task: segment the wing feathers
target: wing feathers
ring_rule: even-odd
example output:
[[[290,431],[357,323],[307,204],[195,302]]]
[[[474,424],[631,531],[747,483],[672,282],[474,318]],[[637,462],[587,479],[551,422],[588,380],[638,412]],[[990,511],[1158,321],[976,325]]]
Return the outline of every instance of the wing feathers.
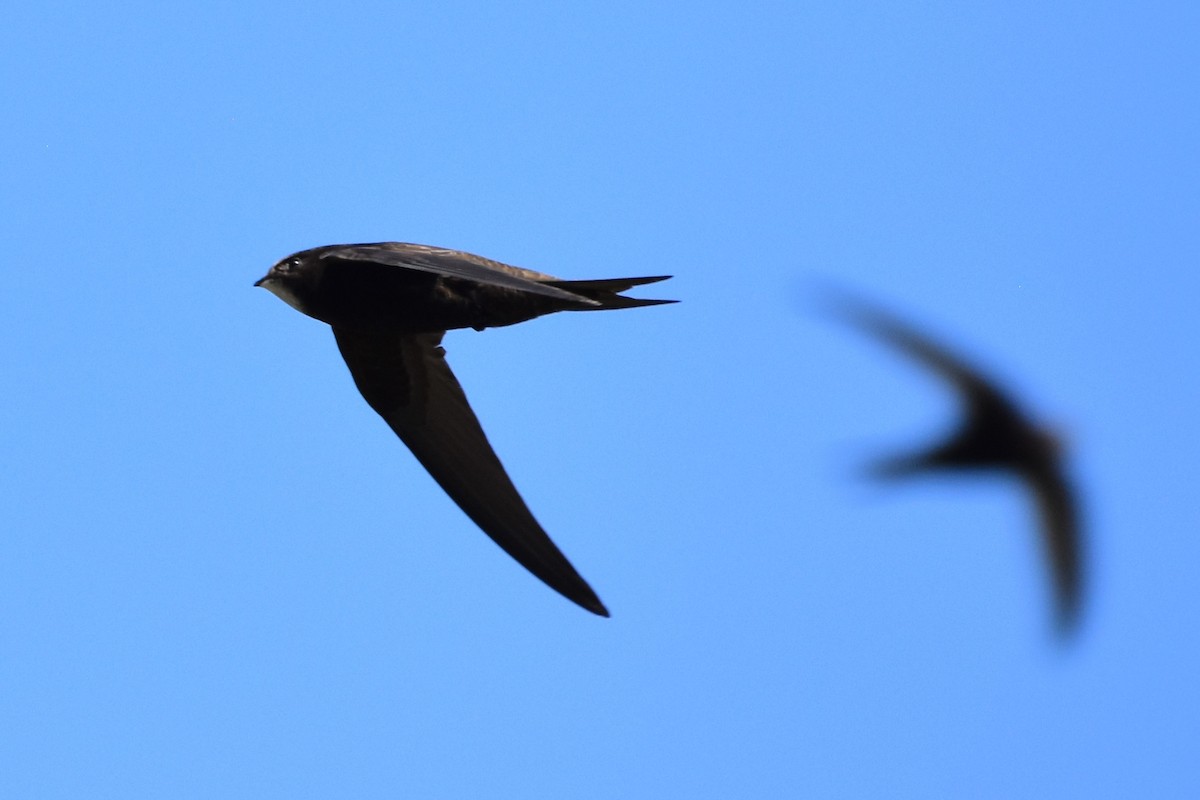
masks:
[[[593,613],[609,616],[603,604],[542,529],[518,493],[488,441],[459,384],[445,360],[440,343],[443,334],[398,335],[333,328],[337,343],[359,390],[370,405],[382,417],[459,507],[506,552],[556,591]]]

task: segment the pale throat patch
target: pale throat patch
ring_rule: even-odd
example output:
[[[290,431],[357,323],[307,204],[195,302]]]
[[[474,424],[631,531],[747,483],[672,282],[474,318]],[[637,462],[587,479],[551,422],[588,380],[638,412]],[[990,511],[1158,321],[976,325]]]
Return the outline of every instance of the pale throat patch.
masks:
[[[263,288],[265,288],[289,305],[302,313],[308,314],[305,307],[299,297],[292,291],[290,286],[280,280],[271,278],[262,283]]]

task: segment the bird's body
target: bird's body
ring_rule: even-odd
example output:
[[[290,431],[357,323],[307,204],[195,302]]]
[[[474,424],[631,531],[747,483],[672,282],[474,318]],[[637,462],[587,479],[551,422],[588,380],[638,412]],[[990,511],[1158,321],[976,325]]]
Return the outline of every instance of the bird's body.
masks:
[[[674,302],[623,297],[619,291],[668,277],[567,281],[458,251],[413,244],[387,243],[324,246],[299,252],[277,262],[259,283],[301,312],[330,325],[359,391],[464,512],[509,554],[547,584],[586,609],[607,617],[604,605],[540,527],[504,471],[446,361],[440,339],[448,329],[502,327],[558,311],[615,309]]]
[[[464,252],[407,243],[390,242],[360,245],[335,245],[308,249],[283,259],[272,268],[281,274],[259,282],[301,312],[336,327],[397,333],[428,333],[463,328],[483,329],[514,324],[557,311],[636,307],[672,301],[637,300],[616,294],[633,286],[658,281],[665,277],[589,281],[563,281],[543,273],[504,264]]]
[[[1079,531],[1074,493],[1064,474],[1058,439],[1033,423],[1014,401],[993,383],[951,353],[889,315],[857,302],[846,301],[841,307],[854,322],[931,368],[956,389],[964,407],[964,420],[948,438],[925,450],[884,460],[873,469],[878,477],[895,478],[927,473],[985,472],[1009,474],[1019,478],[1036,502],[1041,522],[1041,531],[1055,591],[1057,620],[1060,630],[1067,631],[1076,626],[1081,606],[1082,584]]]

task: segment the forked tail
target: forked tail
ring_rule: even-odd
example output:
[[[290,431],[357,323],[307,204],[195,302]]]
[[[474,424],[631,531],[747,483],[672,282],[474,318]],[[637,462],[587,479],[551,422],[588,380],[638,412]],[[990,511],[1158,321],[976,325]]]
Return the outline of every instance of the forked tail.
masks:
[[[672,276],[655,276],[651,277],[587,280],[546,280],[541,282],[573,293],[597,302],[599,306],[587,306],[579,310],[602,310],[628,308],[674,303],[679,301],[673,300],[645,299],[626,297],[619,293],[636,286],[653,283],[665,280]]]

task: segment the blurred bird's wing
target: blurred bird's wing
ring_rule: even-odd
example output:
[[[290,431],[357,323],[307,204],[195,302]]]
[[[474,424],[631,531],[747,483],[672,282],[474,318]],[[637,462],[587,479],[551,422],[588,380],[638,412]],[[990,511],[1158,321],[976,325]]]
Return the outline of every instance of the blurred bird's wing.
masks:
[[[1082,604],[1082,585],[1080,543],[1075,497],[1057,464],[1046,464],[1040,468],[1022,473],[1021,477],[1036,499],[1045,557],[1048,561],[1055,594],[1058,628],[1065,636],[1076,627]]]
[[[609,616],[605,606],[542,529],[518,493],[488,441],[459,384],[445,360],[445,350],[439,345],[444,332],[410,335],[358,331],[334,327],[335,338],[356,385],[368,404],[382,417],[459,507],[497,544],[542,581],[578,605],[601,616]]]
[[[996,415],[1021,418],[1012,400],[992,382],[947,349],[940,346],[891,315],[858,301],[843,297],[838,298],[838,308],[845,317],[865,330],[886,341],[933,370],[954,386],[966,402],[968,415],[977,420],[992,418]]]
[[[497,262],[464,252],[421,245],[395,242],[336,246],[326,249],[319,257],[356,261],[366,261],[466,280],[527,293],[542,295],[587,306],[600,305],[595,301],[564,289],[542,283],[541,280],[556,280],[551,276]]]

